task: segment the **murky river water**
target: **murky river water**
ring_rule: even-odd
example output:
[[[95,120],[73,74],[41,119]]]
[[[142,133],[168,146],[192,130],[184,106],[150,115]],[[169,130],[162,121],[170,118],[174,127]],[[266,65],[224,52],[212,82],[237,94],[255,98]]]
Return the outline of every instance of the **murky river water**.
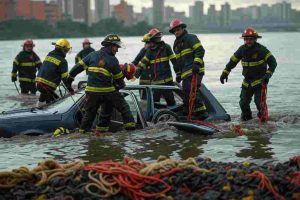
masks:
[[[218,161],[235,161],[250,160],[260,163],[270,161],[283,161],[295,155],[299,155],[300,151],[300,91],[299,87],[300,69],[300,50],[299,45],[300,33],[263,33],[263,38],[259,41],[266,46],[276,57],[278,64],[276,71],[269,84],[268,97],[268,103],[271,120],[269,124],[273,131],[268,134],[249,134],[245,136],[239,136],[230,134],[207,137],[181,132],[167,126],[152,127],[146,130],[129,133],[123,132],[110,137],[99,138],[74,135],[74,136],[54,138],[49,136],[31,137],[23,137],[8,139],[0,139],[0,170],[11,169],[22,165],[33,166],[40,160],[46,158],[54,158],[64,162],[76,159],[82,159],[88,162],[93,162],[110,159],[120,160],[125,154],[144,161],[156,159],[160,155],[166,155],[178,159],[184,159],[188,157],[207,156]],[[224,85],[220,84],[219,77],[225,65],[232,54],[242,42],[239,38],[240,34],[198,34],[206,51],[205,59],[206,69],[206,75],[203,81],[233,118],[235,123],[240,123],[237,119],[240,113],[238,102],[242,78],[240,65],[234,69],[230,75],[228,83]],[[0,111],[15,109],[25,105],[8,97],[18,95],[14,85],[10,81],[10,75],[13,59],[20,49],[21,41],[0,41],[0,106]],[[123,37],[128,48],[120,50],[117,56],[121,62],[131,62],[142,46],[140,37]],[[36,45],[35,50],[42,60],[53,47],[49,44],[56,39],[46,39],[42,40],[35,40]],[[74,57],[81,48],[82,37],[78,39],[70,39],[73,49],[72,53],[67,56],[70,69],[74,64]],[[99,49],[102,38],[91,38],[94,48]],[[171,36],[164,36],[165,42],[172,44],[175,39]],[[259,127],[258,121],[254,120],[247,125]],[[77,80],[84,79],[84,73]],[[254,103],[252,107],[255,112]]]

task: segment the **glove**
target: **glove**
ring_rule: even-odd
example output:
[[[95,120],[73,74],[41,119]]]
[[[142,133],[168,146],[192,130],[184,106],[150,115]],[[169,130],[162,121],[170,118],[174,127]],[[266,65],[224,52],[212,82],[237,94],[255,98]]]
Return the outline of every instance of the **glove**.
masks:
[[[198,74],[200,70],[200,66],[194,63],[193,62],[192,73],[194,74]]]
[[[220,81],[223,85],[224,83],[224,79],[227,83],[228,79],[228,74],[224,73],[222,73],[222,75],[220,77]]]
[[[176,82],[179,83],[182,81],[181,76],[182,75],[176,75]]]
[[[68,88],[72,88],[72,83],[74,80],[74,78],[70,76],[68,77],[66,83],[67,81],[67,86]]]
[[[12,83],[13,82],[17,81],[17,77],[12,76],[11,79]]]
[[[137,68],[137,69],[134,76],[137,78],[140,78],[141,73],[141,69],[139,68]]]
[[[271,75],[267,73],[263,76],[262,81],[262,83],[265,83],[267,85],[269,81],[269,80],[271,77]]]

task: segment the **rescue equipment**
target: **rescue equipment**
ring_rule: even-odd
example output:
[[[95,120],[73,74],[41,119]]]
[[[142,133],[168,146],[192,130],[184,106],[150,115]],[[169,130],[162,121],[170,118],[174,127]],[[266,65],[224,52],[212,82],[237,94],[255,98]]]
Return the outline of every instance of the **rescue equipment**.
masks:
[[[263,83],[262,86],[261,96],[260,107],[260,113],[259,117],[261,122],[267,122],[269,118],[267,103],[267,87],[265,83]]]
[[[62,127],[60,127],[56,129],[53,134],[55,137],[66,134],[69,134],[71,132],[67,129]]]

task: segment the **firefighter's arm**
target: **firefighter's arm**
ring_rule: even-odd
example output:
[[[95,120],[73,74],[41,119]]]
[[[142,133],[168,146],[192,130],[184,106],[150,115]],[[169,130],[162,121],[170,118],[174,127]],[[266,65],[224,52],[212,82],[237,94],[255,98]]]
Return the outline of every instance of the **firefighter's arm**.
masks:
[[[143,47],[135,58],[133,62],[131,62],[135,65],[139,65],[138,64],[143,58],[146,52],[146,49],[144,48]]]
[[[75,64],[76,64],[82,59],[80,55],[80,51],[75,57]]]
[[[243,56],[242,57],[243,53],[242,54],[243,50],[243,46],[241,46],[231,57],[224,70],[223,69],[223,73],[227,74],[228,76],[229,74],[233,68],[235,68],[238,63],[239,63]]]
[[[74,93],[74,91],[70,83],[68,77],[69,79],[68,64],[66,60],[63,60],[60,64],[60,66],[59,66],[61,78],[65,86],[66,86],[70,93]]]
[[[268,65],[268,68],[266,74],[270,75],[268,76],[270,77],[272,76],[277,66],[277,62],[275,58],[272,54],[268,49],[266,49],[266,53],[265,58],[264,58]]]
[[[200,41],[197,37],[196,35],[191,35],[191,37],[189,41],[189,45],[192,50],[194,54],[193,67],[193,72],[202,75],[204,75],[205,70],[204,67],[204,63],[203,59],[204,57],[205,51]]]
[[[17,55],[13,62],[13,66],[11,74],[11,78],[12,82],[18,81],[17,80],[17,75],[19,64],[19,60]]]
[[[181,81],[181,70],[179,65],[178,67],[178,63],[176,57],[176,56],[173,52],[170,46],[168,44],[167,46],[167,53],[170,61],[172,62],[173,68],[176,74],[176,82],[180,83]]]
[[[74,81],[75,77],[80,73],[83,71],[88,69],[89,59],[90,61],[90,55],[86,56],[83,60],[81,60],[71,69],[69,73],[68,82],[70,82]]]
[[[111,63],[113,63],[111,69],[112,76],[114,85],[115,86],[117,90],[121,89],[125,87],[124,76],[124,75],[121,70],[119,66],[119,63],[117,59],[116,59]]]
[[[35,65],[38,70],[39,70],[42,64],[42,63],[38,55],[36,53],[35,55]]]
[[[137,67],[137,71],[135,75],[138,79],[139,78],[141,73],[141,71],[145,70],[146,69],[149,64],[150,66],[149,52],[148,54],[147,50],[144,56],[140,62],[138,63]]]

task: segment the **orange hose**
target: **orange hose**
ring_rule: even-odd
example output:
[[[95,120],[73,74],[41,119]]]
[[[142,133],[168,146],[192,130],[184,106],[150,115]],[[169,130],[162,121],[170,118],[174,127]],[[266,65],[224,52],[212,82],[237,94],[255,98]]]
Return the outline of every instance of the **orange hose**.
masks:
[[[261,107],[260,110],[260,115],[259,117],[261,122],[267,122],[269,119],[268,109],[267,102],[267,87],[265,83],[263,83],[262,86],[261,96],[260,107]]]

